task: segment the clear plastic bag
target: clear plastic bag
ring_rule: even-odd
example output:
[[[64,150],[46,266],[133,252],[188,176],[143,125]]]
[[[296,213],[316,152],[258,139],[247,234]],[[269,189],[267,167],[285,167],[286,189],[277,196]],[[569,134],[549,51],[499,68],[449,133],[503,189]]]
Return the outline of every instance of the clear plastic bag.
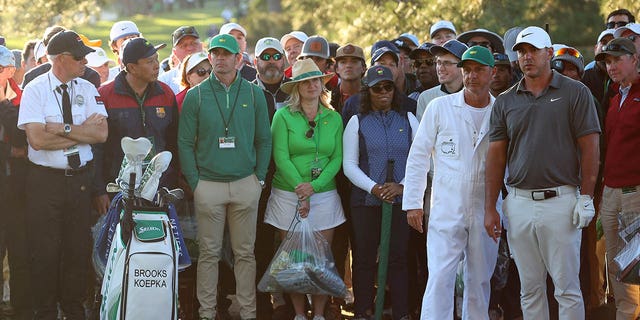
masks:
[[[258,285],[258,289],[263,292],[291,292],[307,294],[318,294],[344,298],[347,294],[347,288],[337,272],[329,244],[320,232],[315,231],[306,219],[300,219],[287,234]]]

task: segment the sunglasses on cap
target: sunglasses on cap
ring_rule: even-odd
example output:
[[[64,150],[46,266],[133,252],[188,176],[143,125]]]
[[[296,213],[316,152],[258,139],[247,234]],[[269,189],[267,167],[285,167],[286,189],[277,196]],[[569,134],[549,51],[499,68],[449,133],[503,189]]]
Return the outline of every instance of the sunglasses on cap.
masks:
[[[606,23],[605,27],[607,28],[605,29],[613,29],[617,27],[618,28],[625,26],[629,23],[624,21],[620,21],[616,22],[612,21],[607,23]]]
[[[580,52],[575,49],[571,48],[559,48],[554,54],[554,56],[568,55],[571,56],[578,58],[580,58],[582,57],[580,53]]]
[[[418,68],[419,67],[422,65],[433,66],[434,64],[434,59],[415,59],[413,62],[414,67]]]
[[[470,41],[466,44],[470,47],[475,46],[481,46],[487,48],[491,47],[491,42],[487,41]]]
[[[388,83],[384,84],[379,84],[368,88],[374,93],[379,94],[388,92],[392,92],[394,89],[394,85],[391,83]]]
[[[70,56],[76,61],[81,61],[86,57],[82,56],[76,56],[70,53],[61,53],[61,55],[66,55]]]
[[[177,30],[172,34],[173,38],[177,38],[182,36],[185,35],[193,35],[197,34],[197,30],[196,32],[195,27],[184,27],[186,28],[181,28]]]
[[[602,51],[605,52],[625,52],[629,54],[634,54],[631,52],[626,48],[619,44],[610,44],[602,47]]]
[[[198,76],[203,77],[201,76],[209,75],[212,71],[212,69],[199,68],[190,72],[195,72]]]
[[[284,56],[280,53],[268,54],[270,53],[264,53],[259,56],[259,58],[263,61],[268,61],[271,59],[275,60],[273,61],[278,61],[282,59],[283,57]]]
[[[310,129],[306,131],[305,136],[306,138],[310,139],[314,136],[316,124],[316,122],[312,120],[308,122]]]

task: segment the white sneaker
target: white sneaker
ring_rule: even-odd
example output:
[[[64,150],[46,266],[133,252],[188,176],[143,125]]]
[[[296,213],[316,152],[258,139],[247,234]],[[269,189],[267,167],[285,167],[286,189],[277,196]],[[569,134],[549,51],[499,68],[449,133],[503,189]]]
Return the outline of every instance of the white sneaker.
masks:
[[[139,186],[136,190],[139,196],[149,201],[153,201],[158,189],[160,179],[164,171],[167,170],[172,158],[172,153],[168,151],[162,151],[152,158],[143,175]]]
[[[128,186],[130,173],[135,172],[136,174],[136,179],[135,188],[137,189],[142,178],[142,162],[150,151],[152,147],[151,141],[144,137],[133,139],[129,137],[124,137],[121,141],[121,145],[124,155],[116,183],[125,189],[125,191]]]

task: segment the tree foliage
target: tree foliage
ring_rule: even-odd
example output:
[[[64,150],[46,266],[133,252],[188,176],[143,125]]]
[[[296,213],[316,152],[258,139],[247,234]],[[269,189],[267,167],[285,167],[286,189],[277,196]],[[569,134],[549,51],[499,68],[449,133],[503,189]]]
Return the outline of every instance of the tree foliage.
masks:
[[[349,42],[365,47],[380,39],[392,39],[404,32],[414,33],[422,42],[429,40],[429,28],[435,22],[443,19],[452,21],[460,32],[477,28],[484,28],[502,34],[508,29],[514,26],[537,25],[543,27],[547,24],[554,43],[563,43],[575,46],[592,46],[603,27],[603,11],[611,11],[605,7],[606,0],[558,0],[554,1],[544,0],[515,1],[499,0],[408,0],[404,1],[384,0],[282,0],[282,12],[279,16],[282,24],[290,26],[290,30],[301,30],[319,34],[342,44]],[[256,15],[270,15],[264,9],[258,12],[252,11],[244,21],[252,21]],[[630,9],[639,5],[630,0],[626,0]],[[251,29],[259,34],[264,32],[260,29]],[[631,11],[638,12],[638,8]]]
[[[57,24],[69,28],[86,23],[99,12],[99,8],[96,4],[96,0],[0,0],[2,9],[0,12],[0,21],[3,33],[33,38],[41,38],[44,30],[46,27]]]

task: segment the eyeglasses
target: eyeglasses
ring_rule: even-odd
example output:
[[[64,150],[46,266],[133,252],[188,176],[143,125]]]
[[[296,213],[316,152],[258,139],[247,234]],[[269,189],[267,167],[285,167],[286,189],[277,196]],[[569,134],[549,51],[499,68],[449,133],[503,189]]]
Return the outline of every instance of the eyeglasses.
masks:
[[[81,61],[86,58],[83,56],[76,56],[70,53],[61,53],[61,55],[66,55],[70,56],[76,61]]]
[[[264,53],[259,56],[259,58],[263,61],[268,61],[271,59],[275,60],[273,61],[278,61],[282,59],[283,57],[284,56],[280,53],[268,54],[270,53]]]
[[[580,53],[580,52],[573,48],[560,48],[562,49],[558,49],[555,53],[554,56],[569,55],[580,59],[582,57]]]
[[[620,21],[616,22],[612,21],[605,24],[607,30],[608,29],[613,29],[617,27],[618,28],[625,26],[629,23],[624,21]]]
[[[212,71],[212,69],[199,68],[196,70],[191,72],[195,72],[198,76],[203,77],[201,76],[209,75]]]
[[[442,66],[444,67],[457,66],[458,62],[447,61],[443,60],[437,60],[436,62],[436,66],[440,67]]]
[[[633,42],[635,42],[638,37],[637,35],[631,35],[626,38],[630,40]]]
[[[470,47],[475,46],[481,46],[487,48],[491,47],[491,42],[487,41],[470,41],[466,44]]]
[[[373,93],[379,94],[388,92],[392,92],[394,89],[394,85],[391,83],[387,83],[385,84],[376,85],[369,88],[373,91]]]
[[[434,64],[434,60],[432,59],[415,59],[413,63],[415,68],[417,68],[425,64],[428,66],[433,66]]]
[[[619,44],[610,44],[602,47],[602,51],[605,52],[625,52],[629,54],[634,54],[631,52],[626,48]]]
[[[316,124],[316,122],[312,120],[310,121],[308,121],[309,127],[310,127],[308,131],[306,131],[305,136],[306,138],[310,139],[314,136]]]

